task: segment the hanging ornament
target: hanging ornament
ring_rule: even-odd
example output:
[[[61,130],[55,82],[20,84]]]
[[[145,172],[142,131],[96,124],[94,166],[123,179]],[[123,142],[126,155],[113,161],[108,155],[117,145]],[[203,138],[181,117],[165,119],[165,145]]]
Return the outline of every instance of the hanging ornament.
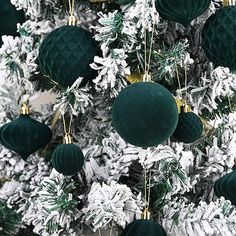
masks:
[[[115,100],[112,109],[112,117],[113,125],[121,137],[127,142],[136,146],[147,147],[155,146],[162,143],[170,137],[174,131],[176,127],[178,119],[178,113],[176,103],[171,93],[163,86],[150,82],[142,82],[138,83],[135,83],[122,90]]]
[[[186,27],[190,25],[191,21],[193,20],[202,14],[209,8],[211,1],[212,0],[177,0],[179,1],[173,0],[156,0],[155,2],[157,11],[158,11],[161,17],[167,20],[180,23],[184,26]]]
[[[52,155],[52,164],[53,166],[58,172],[68,176],[73,175],[77,173],[81,170],[84,163],[84,156],[80,148],[72,143],[72,139],[70,135],[70,134],[67,133],[64,138],[64,144],[59,145],[54,151]]]
[[[10,0],[1,0],[0,3],[0,47],[2,44],[1,36],[6,35],[16,36],[18,35],[17,30],[17,23],[18,23],[22,24],[25,20],[24,10],[16,10],[16,7],[12,4]]]
[[[23,104],[21,108],[21,113],[19,118],[6,124],[0,128],[0,143],[7,148],[19,154],[25,161],[29,155],[42,148],[46,146],[51,140],[52,136],[52,132],[50,128],[44,124],[37,121],[29,117],[29,111],[26,105],[27,104]]]
[[[236,24],[235,20],[236,16],[236,6],[230,6],[226,7],[222,7],[209,17],[204,26],[202,32],[202,46],[205,53],[208,59],[213,62],[217,66],[222,66],[230,68],[232,70],[236,70]]]
[[[236,168],[234,167],[232,172],[228,174],[225,175],[217,180],[214,185],[214,192],[218,198],[223,196],[226,200],[230,200],[233,205],[236,205]]]
[[[199,139],[202,134],[203,130],[203,125],[201,119],[195,113],[191,112],[187,112],[187,109],[185,109],[185,106],[182,106],[180,112],[177,126],[174,132],[172,137],[176,140],[180,142],[189,143],[195,142],[198,138]]]

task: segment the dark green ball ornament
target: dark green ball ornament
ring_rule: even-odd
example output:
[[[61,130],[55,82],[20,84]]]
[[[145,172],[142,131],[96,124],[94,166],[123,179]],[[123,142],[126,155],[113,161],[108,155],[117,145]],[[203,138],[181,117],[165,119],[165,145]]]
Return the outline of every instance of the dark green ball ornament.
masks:
[[[0,0],[0,47],[2,44],[1,36],[6,35],[16,36],[18,35],[17,30],[17,23],[18,23],[22,24],[25,20],[25,15],[23,10],[16,10],[16,7],[12,4],[10,0]]]
[[[122,90],[115,100],[112,109],[112,116],[113,126],[122,138],[129,143],[141,147],[150,147],[155,146],[164,142],[171,136],[175,129],[178,121],[178,112],[175,100],[170,92],[164,87],[158,84],[150,82],[141,82],[132,84]]]
[[[166,233],[162,226],[152,220],[135,220],[135,221],[131,223],[127,226],[123,232],[122,236],[166,236]]]
[[[5,147],[17,153],[26,161],[27,157],[36,151],[44,147],[51,141],[52,137],[52,132],[50,128],[44,124],[35,120],[30,117],[28,113],[28,109],[23,105],[21,111],[22,112],[19,118],[4,125],[0,129],[0,143]]]
[[[213,62],[217,66],[222,66],[230,68],[232,70],[236,70],[236,21],[235,23],[236,16],[236,6],[230,6],[226,7],[223,7],[218,10],[214,14],[209,17],[204,26],[202,32],[202,46],[205,53],[208,59]]]
[[[190,143],[194,142],[201,137],[203,129],[203,125],[201,120],[195,113],[191,112],[187,112],[181,111],[179,115],[178,123],[176,129],[173,134],[173,138],[179,142]]]
[[[161,17],[167,20],[180,23],[184,26],[186,27],[190,25],[191,21],[202,14],[209,8],[211,1],[212,0],[156,0],[155,2],[157,11],[158,11]]]
[[[234,170],[230,173],[223,176],[216,181],[214,185],[214,192],[218,198],[223,196],[226,200],[230,200],[233,205],[236,205],[236,170],[234,167]]]
[[[115,4],[116,3],[119,5],[125,5],[132,4],[136,1],[134,0],[115,0]]]
[[[80,27],[76,26],[63,26],[51,32],[44,40],[39,49],[38,63],[40,69],[43,74],[49,77],[64,88],[72,85],[78,77],[83,77],[88,78],[92,74],[92,70],[89,65],[89,64],[93,62],[94,56],[96,56],[98,51],[98,47],[96,42],[93,38],[92,34],[88,31]]]
[[[65,144],[62,144],[57,147],[54,151],[52,155],[52,164],[53,166],[58,172],[68,176],[77,174],[82,168],[84,163],[84,156],[80,148],[77,146],[71,143],[71,137],[67,135],[65,137]]]

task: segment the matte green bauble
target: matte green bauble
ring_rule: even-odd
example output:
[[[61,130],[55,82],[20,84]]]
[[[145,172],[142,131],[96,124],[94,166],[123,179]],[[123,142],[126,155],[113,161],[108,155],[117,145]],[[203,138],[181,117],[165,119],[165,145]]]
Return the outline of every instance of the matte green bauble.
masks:
[[[77,173],[81,170],[84,163],[84,156],[82,152],[79,147],[73,144],[60,144],[54,151],[52,155],[52,164],[55,169],[60,173],[64,174],[65,175],[73,175]]]
[[[17,119],[6,124],[0,128],[0,143],[7,148],[19,154],[25,161],[29,155],[42,148],[46,146],[51,140],[52,136],[52,132],[50,128],[44,124],[33,119],[27,114],[21,114]]]
[[[44,40],[39,50],[38,62],[41,72],[63,87],[66,88],[72,85],[78,77],[88,77],[92,73],[92,69],[90,68],[89,64],[93,62],[94,56],[98,53],[98,48],[97,44],[93,38],[92,34],[88,31],[80,27],[76,26],[63,26],[51,32]]]
[[[235,169],[230,173],[225,175],[217,180],[214,185],[214,191],[217,197],[221,197],[223,196],[226,200],[230,200],[233,205],[236,205],[236,171]]]
[[[152,220],[135,220],[135,221],[129,224],[125,229],[122,235],[123,236],[166,236],[166,233],[162,227],[162,226]]]
[[[236,6],[230,6],[226,7],[223,7],[218,10],[214,14],[209,17],[204,26],[202,32],[202,46],[205,53],[208,59],[213,62],[217,66],[222,66],[227,67],[233,70],[236,70],[236,21],[235,23],[236,16]]]
[[[156,8],[162,18],[175,22],[181,23],[182,25],[186,27],[190,25],[191,21],[202,14],[209,8],[211,1],[212,0],[157,0],[155,1],[156,5]]]
[[[2,43],[1,37],[4,35],[8,35],[17,36],[17,23],[18,23],[22,24],[25,20],[25,16],[23,10],[16,10],[16,7],[12,4],[10,0],[0,0],[0,45],[1,47]]]
[[[190,143],[194,142],[201,137],[203,129],[203,125],[201,120],[195,113],[191,112],[181,112],[179,115],[178,123],[175,131],[173,134],[173,138],[179,142]]]
[[[135,83],[122,90],[115,100],[112,109],[112,119],[114,128],[125,141],[136,146],[145,147],[150,147],[155,146],[164,142],[171,136],[175,129],[178,121],[178,112],[175,100],[170,92],[164,87],[158,84],[150,82],[142,82],[138,83]]]

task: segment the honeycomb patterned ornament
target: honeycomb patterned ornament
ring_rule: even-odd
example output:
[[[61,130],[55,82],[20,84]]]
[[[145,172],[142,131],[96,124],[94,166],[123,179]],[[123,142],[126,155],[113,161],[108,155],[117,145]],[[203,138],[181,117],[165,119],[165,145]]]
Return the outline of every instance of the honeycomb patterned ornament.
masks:
[[[89,64],[93,62],[94,56],[97,55],[98,49],[96,42],[93,38],[92,34],[88,31],[80,27],[76,26],[63,26],[51,32],[44,40],[40,47],[39,52],[38,61],[41,72],[45,75],[49,77],[64,88],[72,85],[78,77],[82,77],[87,78],[92,74],[92,70],[89,65]]]
[[[203,28],[202,33],[202,46],[205,53],[208,59],[213,62],[217,66],[222,66],[230,68],[232,70],[236,70],[236,23],[235,18],[236,20],[236,6],[229,6],[227,7],[223,7],[221,8],[207,20]]]

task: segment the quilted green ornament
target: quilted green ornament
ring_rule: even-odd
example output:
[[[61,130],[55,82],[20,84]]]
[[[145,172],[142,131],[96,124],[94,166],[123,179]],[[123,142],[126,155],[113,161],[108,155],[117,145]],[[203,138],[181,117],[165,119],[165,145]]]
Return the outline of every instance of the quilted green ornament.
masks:
[[[234,167],[234,170],[230,173],[223,176],[216,181],[214,185],[214,192],[218,198],[223,196],[226,200],[230,200],[233,205],[236,205],[236,170]]]
[[[190,143],[194,142],[201,137],[203,129],[203,125],[201,120],[195,113],[191,112],[185,112],[181,111],[179,115],[178,123],[176,129],[173,134],[173,138],[179,142]]]
[[[49,77],[64,88],[72,85],[78,77],[82,77],[87,78],[92,74],[92,70],[89,65],[89,64],[93,62],[94,56],[96,56],[98,52],[98,46],[91,33],[83,28],[76,26],[63,26],[51,32],[44,40],[39,49],[38,63],[40,69],[43,74]]]
[[[112,110],[112,118],[113,126],[121,137],[127,142],[136,146],[145,147],[151,147],[162,143],[168,139],[173,133],[176,127],[178,120],[178,112],[175,100],[170,92],[164,87],[158,84],[150,82],[138,82],[140,83],[135,83],[128,86],[119,93],[114,102]]]
[[[17,153],[26,161],[27,157],[36,151],[44,147],[51,141],[52,137],[52,132],[50,128],[44,124],[33,119],[27,114],[20,114],[19,118],[4,125],[0,129],[0,142],[4,147]]]
[[[182,25],[186,27],[190,25],[191,21],[202,14],[209,8],[211,1],[212,0],[156,0],[155,2],[156,8],[162,18],[175,22],[181,23]]]
[[[165,231],[160,224],[157,223],[152,220],[135,220],[135,221],[131,223],[127,226],[123,232],[122,236],[166,236],[166,232]]]
[[[214,14],[210,16],[204,25],[202,32],[202,46],[205,53],[208,59],[213,62],[217,66],[229,67],[232,71],[236,69],[236,21],[235,23],[236,15],[236,6],[229,6],[227,7],[222,7],[218,10]]]
[[[16,7],[12,4],[10,0],[0,0],[0,47],[2,44],[1,36],[6,35],[16,36],[18,35],[17,30],[17,23],[18,23],[22,24],[25,20],[25,15],[23,10],[16,10]]]

